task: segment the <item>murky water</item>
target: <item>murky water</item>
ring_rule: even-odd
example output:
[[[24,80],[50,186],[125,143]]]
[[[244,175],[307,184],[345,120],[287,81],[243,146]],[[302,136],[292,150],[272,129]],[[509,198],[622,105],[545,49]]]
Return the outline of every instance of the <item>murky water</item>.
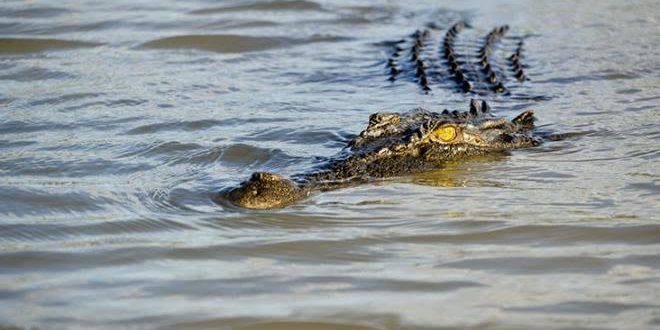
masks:
[[[200,1],[2,1],[0,15],[0,327],[79,328],[276,329],[394,329],[471,327],[477,329],[647,329],[660,327],[660,171],[660,5],[655,1],[455,1],[381,2],[335,1],[214,2]],[[310,169],[316,156],[333,156],[375,111],[406,111],[421,105],[431,110],[466,109],[471,94],[460,93],[448,82],[437,83],[429,95],[405,78],[389,83],[385,66],[390,51],[382,42],[400,39],[428,23],[436,23],[431,37],[438,42],[450,24],[463,19],[471,23],[463,47],[502,23],[512,27],[500,46],[510,52],[523,39],[526,82],[513,85],[510,95],[484,94],[499,115],[513,116],[522,109],[535,108],[541,129],[558,133],[586,133],[528,150],[450,164],[441,170],[318,194],[291,207],[266,212],[229,209],[213,203],[214,192],[246,179],[253,171],[266,170],[289,175]]]

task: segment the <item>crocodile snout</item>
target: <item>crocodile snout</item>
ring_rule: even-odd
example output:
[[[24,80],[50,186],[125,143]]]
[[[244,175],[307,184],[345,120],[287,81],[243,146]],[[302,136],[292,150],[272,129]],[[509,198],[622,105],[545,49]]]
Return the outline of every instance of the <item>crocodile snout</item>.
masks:
[[[268,209],[282,207],[289,205],[299,199],[303,194],[302,189],[292,181],[274,173],[266,172],[255,172],[248,180],[243,182],[238,186],[220,193],[220,198],[238,206],[251,209]]]

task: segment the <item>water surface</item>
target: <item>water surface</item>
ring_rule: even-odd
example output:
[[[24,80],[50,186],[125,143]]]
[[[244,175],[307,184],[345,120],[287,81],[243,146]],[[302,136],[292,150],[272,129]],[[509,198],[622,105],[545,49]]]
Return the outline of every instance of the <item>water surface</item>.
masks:
[[[427,329],[449,328],[508,329],[647,329],[660,327],[660,212],[658,160],[660,156],[660,6],[654,1],[499,1],[419,1],[412,5],[389,1],[175,1],[3,1],[0,10],[0,327],[55,329],[98,328],[229,329]],[[556,133],[580,133],[561,141],[550,141],[537,148],[450,164],[436,171],[318,194],[285,209],[266,211],[239,210],[213,203],[213,195],[261,169],[289,175],[310,169],[318,157],[331,156],[367,124],[369,114],[378,111],[406,111],[416,108],[464,110],[473,94],[462,94],[449,82],[437,83],[427,95],[407,79],[389,82],[385,65],[391,50],[384,41],[398,40],[431,23],[435,42],[459,19],[470,22],[462,48],[500,24],[512,27],[500,47],[511,51],[523,39],[526,83],[509,82],[511,94],[483,94],[497,114],[512,117],[524,109],[535,109],[541,130]]]

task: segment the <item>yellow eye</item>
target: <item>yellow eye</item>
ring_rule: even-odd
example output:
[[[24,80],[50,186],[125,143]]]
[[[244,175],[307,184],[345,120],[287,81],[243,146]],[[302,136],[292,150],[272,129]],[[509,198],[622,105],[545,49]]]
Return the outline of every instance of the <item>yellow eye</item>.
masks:
[[[457,135],[456,128],[452,126],[445,126],[438,129],[434,132],[434,135],[441,140],[445,142],[449,142],[455,139]]]

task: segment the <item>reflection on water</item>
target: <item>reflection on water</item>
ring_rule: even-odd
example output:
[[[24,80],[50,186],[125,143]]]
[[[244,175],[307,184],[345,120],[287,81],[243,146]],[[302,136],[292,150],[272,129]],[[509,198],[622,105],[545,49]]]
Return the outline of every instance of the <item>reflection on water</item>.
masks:
[[[38,39],[26,38],[0,38],[0,54],[15,54],[47,51],[52,50],[59,50],[84,47],[92,47],[98,45],[90,42],[71,41],[65,40],[40,38]]]
[[[658,146],[659,6],[653,1],[524,2],[512,0],[492,4],[479,1],[357,3],[348,1],[131,2],[125,0],[105,2],[62,2],[6,1],[0,4],[0,271],[0,327],[39,328],[306,329],[521,328],[645,329],[659,326],[660,254]],[[548,141],[536,148],[448,163],[435,171],[320,192],[288,208],[268,211],[243,210],[214,203],[215,192],[244,180],[254,171],[270,171],[290,175],[303,172],[336,153],[367,124],[369,114],[379,111],[407,111],[420,106],[433,110],[465,110],[470,96],[459,92],[440,58],[441,39],[450,25],[464,19],[473,25],[457,38],[455,48],[462,54],[473,54],[493,27],[507,24],[512,28],[496,47],[492,65],[509,88],[506,94],[481,93],[498,115],[510,117],[532,108]],[[432,92],[423,94],[413,75],[390,83],[386,66],[395,42],[426,26],[432,32],[423,52],[429,58]],[[504,55],[514,51],[521,39],[526,82],[517,83]],[[469,75],[480,69],[467,55],[462,60]]]
[[[318,36],[306,39],[298,39],[279,37],[255,37],[235,35],[186,35],[159,39],[148,42],[143,45],[145,48],[162,49],[167,49],[188,48],[211,51],[222,53],[238,53],[265,50],[275,48],[292,46],[298,44],[309,44],[317,42],[327,42],[347,40],[349,38]]]
[[[437,170],[411,175],[412,181],[417,184],[448,188],[455,187],[477,187],[481,186],[502,187],[505,185],[498,182],[496,177],[489,181],[486,177],[489,168],[495,162],[500,162],[506,160],[508,153],[494,153],[489,155],[475,156],[459,161],[454,161],[448,162],[442,166],[442,168]],[[480,174],[483,175],[480,179]]]

